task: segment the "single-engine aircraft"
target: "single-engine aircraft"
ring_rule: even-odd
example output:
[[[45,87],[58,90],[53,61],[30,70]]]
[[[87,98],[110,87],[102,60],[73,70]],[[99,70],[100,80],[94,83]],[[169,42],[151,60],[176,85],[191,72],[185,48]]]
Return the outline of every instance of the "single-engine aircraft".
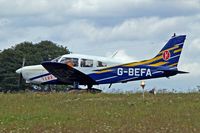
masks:
[[[23,67],[17,70],[16,72],[21,74],[25,78],[27,82],[42,84],[61,84],[74,85],[74,88],[78,88],[79,85],[87,85],[88,89],[92,89],[92,85],[109,84],[111,85],[115,83],[125,83],[130,81],[141,80],[156,78],[168,77],[173,76],[177,74],[183,74],[189,72],[179,71],[177,67],[179,60],[186,37],[186,35],[182,35],[178,36],[174,35],[166,44],[156,56],[150,59],[137,62],[131,62],[127,63],[117,60],[111,58],[103,57],[91,56],[87,55],[71,54],[64,55],[53,60],[52,61],[44,62],[40,65],[30,66]]]

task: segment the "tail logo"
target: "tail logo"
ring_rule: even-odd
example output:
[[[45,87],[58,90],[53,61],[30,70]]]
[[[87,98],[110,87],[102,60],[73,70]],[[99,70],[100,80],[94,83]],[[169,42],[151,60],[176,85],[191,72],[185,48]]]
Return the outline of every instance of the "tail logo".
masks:
[[[163,56],[162,54],[164,60],[166,61],[170,59],[171,55],[169,51],[167,50],[163,52]]]

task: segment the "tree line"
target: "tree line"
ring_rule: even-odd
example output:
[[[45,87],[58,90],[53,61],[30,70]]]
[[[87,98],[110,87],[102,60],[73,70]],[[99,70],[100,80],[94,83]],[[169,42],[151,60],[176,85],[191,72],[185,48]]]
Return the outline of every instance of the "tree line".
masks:
[[[19,87],[18,82],[19,84],[19,76],[20,75],[15,72],[17,69],[22,67],[23,59],[25,59],[25,66],[31,65],[35,65],[39,64],[44,61],[48,61],[53,59],[61,55],[65,54],[69,54],[70,52],[67,48],[50,41],[42,41],[38,43],[27,42],[23,42],[4,50],[0,52],[0,91],[9,91],[7,90],[14,91],[24,90],[28,87],[30,87],[29,85],[25,84],[25,81],[23,81],[23,85]]]

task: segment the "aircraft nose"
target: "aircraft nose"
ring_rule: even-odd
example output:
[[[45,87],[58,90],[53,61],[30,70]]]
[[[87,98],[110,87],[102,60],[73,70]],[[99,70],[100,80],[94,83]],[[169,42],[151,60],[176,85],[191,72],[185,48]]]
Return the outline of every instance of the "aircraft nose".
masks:
[[[16,70],[16,73],[21,74],[22,72],[22,68],[20,68]]]

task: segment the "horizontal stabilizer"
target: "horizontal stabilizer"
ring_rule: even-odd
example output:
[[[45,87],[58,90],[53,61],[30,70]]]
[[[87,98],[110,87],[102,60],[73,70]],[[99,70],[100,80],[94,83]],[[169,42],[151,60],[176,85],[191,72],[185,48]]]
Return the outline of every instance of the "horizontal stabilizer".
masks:
[[[186,74],[190,72],[181,71],[177,71],[179,75],[180,74]]]
[[[186,74],[190,72],[180,71],[176,69],[171,69],[167,67],[158,67],[157,71],[163,71],[166,75],[171,74]]]

